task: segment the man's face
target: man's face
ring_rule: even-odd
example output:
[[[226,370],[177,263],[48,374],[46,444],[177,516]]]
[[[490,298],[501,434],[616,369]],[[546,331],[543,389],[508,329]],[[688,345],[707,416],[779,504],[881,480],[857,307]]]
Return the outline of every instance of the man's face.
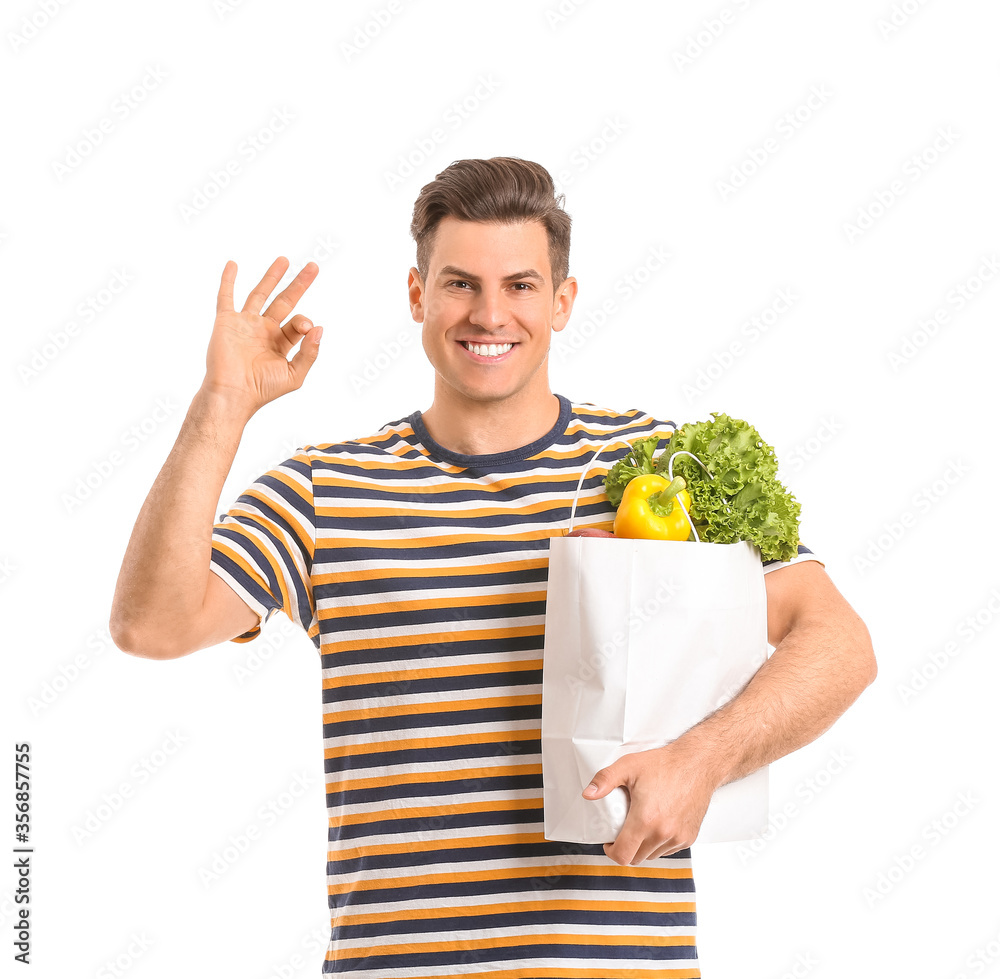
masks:
[[[525,407],[551,399],[546,365],[551,333],[566,326],[576,292],[576,280],[569,276],[554,293],[545,227],[538,221],[509,225],[463,221],[450,216],[440,220],[424,283],[415,267],[409,271],[409,290],[412,319],[423,324],[422,341],[427,356],[436,371],[435,398],[450,401],[501,401],[514,398]]]

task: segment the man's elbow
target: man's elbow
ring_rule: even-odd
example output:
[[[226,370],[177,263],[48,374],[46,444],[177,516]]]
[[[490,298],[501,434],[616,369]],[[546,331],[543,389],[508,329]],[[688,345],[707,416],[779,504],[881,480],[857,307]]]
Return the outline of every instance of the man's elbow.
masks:
[[[858,695],[874,682],[878,674],[878,667],[870,632],[861,618],[857,616],[852,635],[859,684]]]
[[[116,647],[121,651],[134,656],[155,660],[165,660],[177,658],[190,651],[180,648],[168,641],[169,637],[149,635],[148,630],[143,630],[135,623],[113,615],[109,622],[109,632]]]

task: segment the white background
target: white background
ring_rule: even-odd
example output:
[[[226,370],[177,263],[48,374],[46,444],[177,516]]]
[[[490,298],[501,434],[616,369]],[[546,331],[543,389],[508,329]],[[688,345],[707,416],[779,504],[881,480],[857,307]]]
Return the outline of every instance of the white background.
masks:
[[[553,3],[358,2],[72,2],[45,10],[39,2],[4,6],[0,83],[5,105],[0,251],[6,320],[2,393],[5,471],[0,593],[5,625],[3,748],[33,744],[33,976],[106,976],[116,957],[130,977],[318,975],[326,922],[320,695],[315,648],[279,614],[252,645],[229,643],[166,663],[121,654],[105,635],[116,577],[133,523],[201,380],[220,275],[228,258],[238,262],[237,304],[278,254],[290,258],[289,279],[313,257],[321,272],[297,308],[326,328],[319,360],[302,388],[252,419],[219,506],[221,513],[255,477],[305,443],[356,437],[430,403],[432,376],[406,305],[411,205],[421,186],[456,158],[512,155],[540,161],[558,178],[575,225],[570,270],[581,282],[577,308],[551,355],[552,388],[576,400],[649,411],[682,423],[720,409],[751,420],[776,449],[784,478],[803,505],[802,536],[871,630],[880,667],[879,679],[826,735],[771,767],[772,830],[765,844],[695,846],[702,973],[707,977],[1000,975],[996,656],[1000,579],[995,560],[998,204],[998,7],[987,0],[692,3]],[[795,301],[757,338],[745,323],[773,304],[781,289]],[[0,876],[4,959],[11,955],[12,870]],[[204,873],[241,836],[250,846],[212,881]],[[2,845],[13,847],[11,781],[4,781]],[[587,319],[608,297],[619,301],[603,326]],[[649,275],[642,268],[656,247],[672,256]],[[233,160],[240,169],[220,191],[217,173]],[[626,275],[646,280],[626,301]],[[293,119],[276,132],[276,109]]]

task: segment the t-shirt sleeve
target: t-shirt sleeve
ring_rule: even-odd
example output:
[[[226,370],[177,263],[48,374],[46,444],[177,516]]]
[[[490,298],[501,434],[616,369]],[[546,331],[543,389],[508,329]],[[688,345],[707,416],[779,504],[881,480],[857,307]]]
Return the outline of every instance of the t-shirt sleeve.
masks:
[[[800,563],[804,561],[815,560],[825,567],[825,563],[812,551],[799,540],[796,555],[787,561],[781,561],[777,559],[768,560],[763,562],[763,570],[765,574],[778,569]]]
[[[263,624],[279,609],[308,632],[315,626],[315,610],[311,579],[315,540],[315,514],[311,459],[305,448],[257,479],[213,526],[210,570],[224,579],[260,617],[258,625],[231,641],[247,642],[259,635]]]

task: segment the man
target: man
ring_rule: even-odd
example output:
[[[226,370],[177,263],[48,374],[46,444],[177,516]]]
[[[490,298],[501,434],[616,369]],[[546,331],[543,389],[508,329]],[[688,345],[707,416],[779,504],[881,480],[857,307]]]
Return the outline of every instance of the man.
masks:
[[[458,160],[422,189],[413,212],[418,265],[409,271],[409,303],[436,375],[432,405],[365,438],[306,447],[259,479],[215,525],[212,517],[246,422],[262,405],[300,386],[318,354],[321,329],[293,309],[319,270],[311,263],[263,310],[288,264],[279,257],[237,313],[234,308],[235,263],[224,268],[204,382],[140,514],[123,563],[111,619],[118,646],[137,655],[169,659],[228,640],[250,641],[279,607],[306,630],[321,655],[329,823],[328,888],[333,927],[324,971],[359,976],[698,977],[690,849],[714,789],[796,749],[823,733],[875,677],[875,665],[867,630],[806,547],[792,562],[765,565],[771,657],[739,696],[667,747],[628,755],[596,775],[586,794],[596,799],[623,785],[631,800],[626,823],[615,841],[604,846],[560,844],[543,839],[540,758],[541,661],[548,540],[565,532],[578,477],[598,447],[619,440],[585,482],[576,517],[586,528],[610,530],[614,513],[602,491],[603,474],[634,438],[673,427],[638,410],[617,412],[571,401],[549,390],[547,359],[551,334],[567,325],[578,287],[568,271],[570,223],[545,168],[519,159]]]

